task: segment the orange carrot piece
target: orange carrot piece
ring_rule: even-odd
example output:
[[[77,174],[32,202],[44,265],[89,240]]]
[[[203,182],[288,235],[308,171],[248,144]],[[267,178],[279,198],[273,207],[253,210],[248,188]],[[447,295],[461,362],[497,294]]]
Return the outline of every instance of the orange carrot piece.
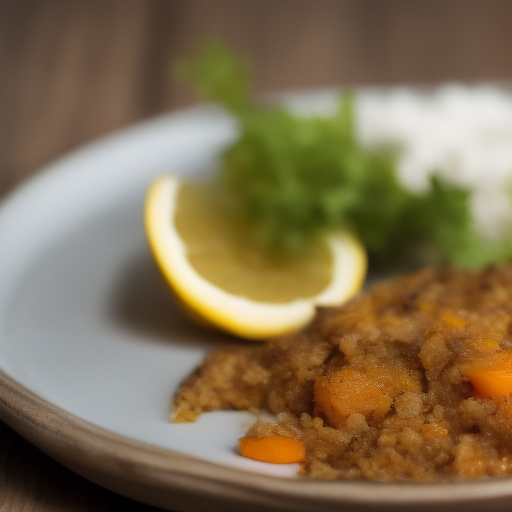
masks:
[[[443,321],[447,326],[457,329],[464,329],[466,325],[466,321],[464,319],[452,312],[449,311],[445,313],[441,317]]]
[[[474,395],[479,398],[491,398],[497,402],[512,393],[512,359],[501,359],[488,366],[479,366],[477,365],[462,369],[463,376],[468,379],[474,387],[475,391]]]
[[[490,338],[487,338],[483,340],[484,345],[489,349],[494,350],[494,351],[499,349],[500,347],[499,343],[494,340]]]
[[[366,419],[384,417],[391,407],[395,396],[404,391],[421,392],[421,386],[419,381],[415,380],[408,372],[396,369],[392,371],[377,367],[372,370],[361,371],[354,368],[347,368],[318,377],[314,384],[314,401],[317,407],[326,417],[331,426],[342,429],[348,416],[354,413],[362,414]]]
[[[314,400],[316,405],[327,418],[330,424],[336,428],[342,427],[347,417],[353,413],[360,413],[368,419],[375,413],[380,416],[384,416],[392,406],[393,397],[387,394],[385,383],[380,382],[378,378],[374,378],[358,370],[348,368],[318,377],[314,384]]]
[[[239,451],[243,456],[265,462],[283,464],[301,462],[305,457],[305,447],[302,441],[290,438],[280,435],[275,435],[269,437],[261,438],[253,436],[244,437],[239,440]]]

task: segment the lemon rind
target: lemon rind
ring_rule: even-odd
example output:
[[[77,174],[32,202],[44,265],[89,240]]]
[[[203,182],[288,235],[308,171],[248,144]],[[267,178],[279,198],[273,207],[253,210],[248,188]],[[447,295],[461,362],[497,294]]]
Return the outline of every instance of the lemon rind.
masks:
[[[251,339],[260,339],[280,335],[299,328],[309,322],[315,314],[316,306],[327,306],[341,304],[357,293],[361,288],[366,272],[367,263],[365,250],[355,238],[345,233],[337,233],[327,236],[327,242],[333,251],[334,261],[333,279],[323,291],[312,297],[305,299],[299,299],[286,303],[259,302],[243,297],[233,295],[213,285],[199,274],[192,266],[187,258],[186,247],[176,231],[172,228],[180,182],[178,178],[171,176],[164,176],[154,181],[148,191],[145,209],[145,227],[148,240],[154,259],[176,295],[190,308],[204,318],[209,323],[238,336]]]

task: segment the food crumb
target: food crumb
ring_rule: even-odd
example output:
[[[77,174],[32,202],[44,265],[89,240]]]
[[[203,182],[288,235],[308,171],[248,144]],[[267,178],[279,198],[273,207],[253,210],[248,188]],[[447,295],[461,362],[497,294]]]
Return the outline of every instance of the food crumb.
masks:
[[[258,419],[245,435],[260,438],[283,436],[303,443],[306,455],[300,463],[300,474],[326,479],[349,479],[435,481],[512,475],[512,291],[512,265],[490,266],[479,273],[456,269],[426,269],[401,278],[381,283],[340,308],[320,308],[314,322],[302,332],[271,340],[264,345],[219,349],[208,355],[200,368],[184,382],[174,401],[177,421],[192,421],[203,412],[220,409],[266,409],[276,416],[277,424]]]

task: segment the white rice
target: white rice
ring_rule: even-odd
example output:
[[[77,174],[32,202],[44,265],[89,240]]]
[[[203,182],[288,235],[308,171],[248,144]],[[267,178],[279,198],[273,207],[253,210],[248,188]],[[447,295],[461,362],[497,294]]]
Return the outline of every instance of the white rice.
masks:
[[[447,180],[472,190],[472,210],[478,230],[490,238],[498,238],[512,228],[511,188],[512,184],[512,94],[503,89],[487,86],[473,86],[447,85],[428,92],[407,88],[400,88],[376,91],[361,91],[356,96],[356,113],[359,137],[362,143],[369,146],[391,144],[401,148],[398,164],[398,174],[404,185],[413,190],[421,190],[428,186],[428,176],[435,171]]]

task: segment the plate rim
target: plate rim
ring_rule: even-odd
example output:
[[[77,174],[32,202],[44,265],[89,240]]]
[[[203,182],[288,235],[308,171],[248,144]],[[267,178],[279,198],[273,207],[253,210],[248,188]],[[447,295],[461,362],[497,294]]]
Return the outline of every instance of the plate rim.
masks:
[[[483,505],[490,510],[503,510],[512,504],[512,478],[425,484],[408,482],[331,481],[301,477],[292,479],[251,472],[197,458],[117,434],[87,421],[52,403],[23,385],[0,368],[0,418],[23,437],[53,458],[81,476],[113,491],[137,500],[163,508],[186,511],[202,509],[201,504],[205,504],[212,511],[239,511],[241,504],[248,511],[273,510],[308,511],[321,505],[326,512],[348,508],[352,510],[409,510],[412,505],[418,510],[429,510],[433,508],[452,510],[455,505],[468,511],[481,509]],[[132,125],[95,140],[65,154],[0,197],[0,217],[5,206],[17,198],[19,193],[29,187],[34,188],[50,174],[54,174],[76,157],[128,135],[138,134],[137,130],[171,119],[176,120],[189,114],[200,115],[213,111],[210,105],[199,105],[164,114]]]
[[[171,510],[197,510],[200,502],[208,503],[209,510],[236,511],[243,505],[245,510],[284,510],[307,511],[319,506],[324,510],[339,510],[343,508],[375,510],[381,509],[408,510],[413,505],[418,510],[436,508],[449,510],[455,504],[470,510],[477,510],[485,503],[486,509],[501,509],[510,504],[512,493],[512,480],[508,478],[473,481],[429,483],[398,482],[343,481],[321,480],[304,477],[287,478],[250,472],[193,457],[120,435],[93,424],[51,403],[0,370],[0,417],[14,430],[45,453],[76,473],[101,486],[138,501]]]

